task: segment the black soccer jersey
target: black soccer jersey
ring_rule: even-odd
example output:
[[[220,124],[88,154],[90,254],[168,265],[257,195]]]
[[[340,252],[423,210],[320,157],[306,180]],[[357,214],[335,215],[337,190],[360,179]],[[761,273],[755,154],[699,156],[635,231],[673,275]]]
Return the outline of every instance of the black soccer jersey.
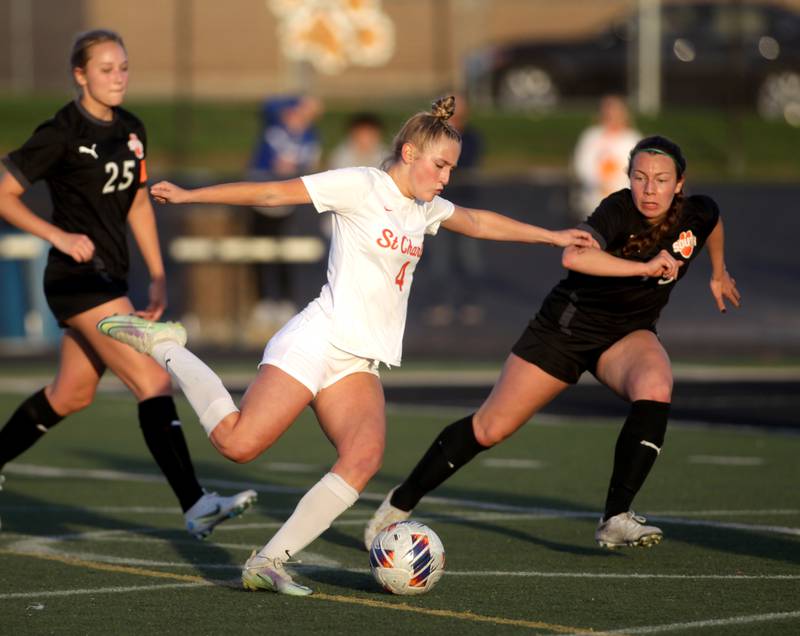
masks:
[[[677,281],[685,276],[691,262],[700,251],[717,223],[719,211],[715,202],[707,196],[698,195],[685,198],[680,217],[674,228],[648,253],[625,258],[642,262],[648,261],[665,248],[674,258],[684,261],[675,281],[649,277],[616,277],[596,276],[570,271],[566,279],[560,281],[544,301],[537,318],[568,334],[574,331],[601,342],[616,338],[639,329],[654,329],[660,313]],[[636,209],[629,188],[608,196],[580,228],[589,231],[604,250],[616,256],[621,256],[621,250],[630,238],[647,230],[648,226],[644,216]]]
[[[121,108],[114,108],[113,119],[108,122],[93,117],[76,100],[61,108],[52,119],[40,125],[26,143],[3,159],[10,172],[26,187],[41,178],[48,184],[53,202],[52,224],[68,232],[86,234],[95,244],[95,254],[92,263],[82,265],[53,247],[50,251],[47,268],[65,273],[93,270],[118,279],[126,279],[129,263],[126,235],[126,218],[138,189],[147,183],[145,161],[146,137],[144,126],[138,118]]]

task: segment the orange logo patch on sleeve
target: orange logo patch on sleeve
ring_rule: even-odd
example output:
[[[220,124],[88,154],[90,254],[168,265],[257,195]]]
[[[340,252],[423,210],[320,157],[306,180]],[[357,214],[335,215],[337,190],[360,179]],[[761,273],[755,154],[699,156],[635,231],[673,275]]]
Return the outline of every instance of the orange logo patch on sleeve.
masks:
[[[128,146],[129,150],[140,160],[144,158],[144,145],[135,133],[130,133],[129,135]]]
[[[690,230],[680,232],[679,239],[672,244],[673,252],[678,253],[685,258],[688,258],[692,255],[694,248],[697,244],[697,240],[692,231]]]

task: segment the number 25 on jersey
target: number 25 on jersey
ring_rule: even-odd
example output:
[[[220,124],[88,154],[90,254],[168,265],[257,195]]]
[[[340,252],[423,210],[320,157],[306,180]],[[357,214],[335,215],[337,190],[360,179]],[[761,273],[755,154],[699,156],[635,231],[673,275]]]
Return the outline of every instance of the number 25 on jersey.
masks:
[[[122,162],[122,170],[117,162],[110,161],[105,164],[104,168],[105,172],[109,177],[102,189],[102,194],[107,194],[125,190],[130,187],[134,180],[135,160],[126,160]]]

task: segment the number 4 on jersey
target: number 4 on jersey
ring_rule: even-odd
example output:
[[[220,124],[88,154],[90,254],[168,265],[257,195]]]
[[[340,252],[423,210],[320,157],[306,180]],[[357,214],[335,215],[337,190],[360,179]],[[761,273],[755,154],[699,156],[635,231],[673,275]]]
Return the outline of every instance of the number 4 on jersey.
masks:
[[[401,292],[403,291],[403,287],[405,278],[406,270],[410,262],[409,261],[404,262],[395,278],[395,282],[398,286]]]

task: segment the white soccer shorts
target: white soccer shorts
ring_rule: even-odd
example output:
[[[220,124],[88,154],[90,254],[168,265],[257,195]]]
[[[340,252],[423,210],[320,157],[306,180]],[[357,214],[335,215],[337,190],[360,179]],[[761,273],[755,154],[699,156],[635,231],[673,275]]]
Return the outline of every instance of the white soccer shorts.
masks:
[[[331,344],[332,322],[317,303],[313,302],[286,323],[267,343],[259,366],[267,364],[276,366],[306,386],[314,395],[352,373],[367,372],[379,377],[379,361],[359,357],[344,351]]]

